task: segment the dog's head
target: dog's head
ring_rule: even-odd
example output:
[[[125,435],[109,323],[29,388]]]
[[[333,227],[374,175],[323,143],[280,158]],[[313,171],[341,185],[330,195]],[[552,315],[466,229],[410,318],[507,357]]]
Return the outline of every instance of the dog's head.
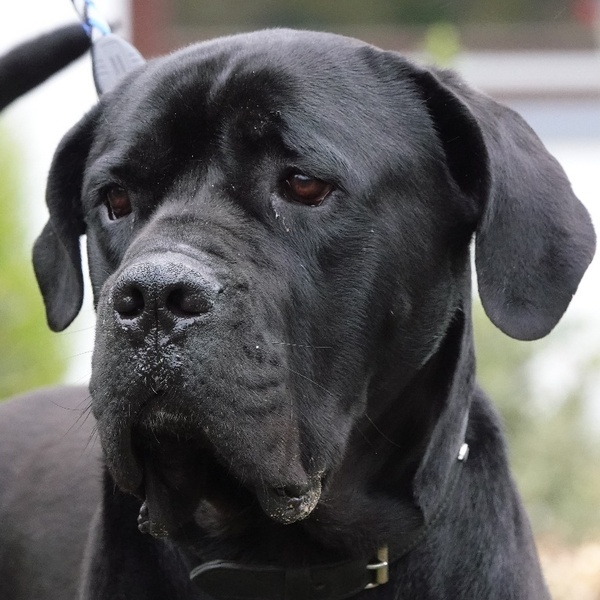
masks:
[[[205,498],[217,505],[237,496],[251,504],[256,497],[266,515],[285,524],[305,518],[319,501],[321,485],[341,464],[354,428],[369,406],[402,402],[402,392],[440,348],[453,322],[470,307],[469,244],[475,234],[479,289],[487,314],[500,329],[518,339],[533,339],[547,334],[562,316],[594,252],[594,236],[588,215],[574,195],[562,170],[516,113],[465,87],[453,74],[420,69],[398,56],[343,37],[306,32],[270,31],[212,41],[149,63],[108,94],[62,141],[51,168],[47,197],[51,217],[35,246],[34,261],[51,328],[62,331],[77,314],[83,297],[78,237],[87,233],[90,272],[98,319],[91,385],[93,408],[109,470],[121,488],[146,497],[156,522],[172,530]]]

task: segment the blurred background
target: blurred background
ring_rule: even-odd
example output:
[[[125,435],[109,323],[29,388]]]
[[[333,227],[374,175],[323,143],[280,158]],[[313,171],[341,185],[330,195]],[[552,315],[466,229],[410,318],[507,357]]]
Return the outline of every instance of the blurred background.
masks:
[[[99,7],[148,58],[192,42],[220,35],[265,27],[282,26],[328,30],[357,37],[382,47],[403,52],[416,60],[457,69],[469,83],[521,112],[565,169],[579,198],[586,204],[600,232],[600,0],[339,0],[327,3],[320,0],[244,0],[96,0]],[[506,425],[515,475],[531,517],[547,577],[555,599],[600,600],[600,301],[600,259],[595,259],[563,321],[547,339],[532,343],[515,342],[497,332],[477,305],[475,315],[479,378],[501,411]],[[49,333],[30,264],[30,248],[47,217],[44,201],[45,179],[54,148],[65,133],[95,101],[89,58],[83,59],[13,105],[0,116],[0,399],[33,387],[60,382],[85,383],[89,378],[94,319],[89,299],[75,323],[64,334]],[[77,20],[69,0],[31,0],[21,3],[6,3],[0,12],[0,54],[19,42],[61,24]]]

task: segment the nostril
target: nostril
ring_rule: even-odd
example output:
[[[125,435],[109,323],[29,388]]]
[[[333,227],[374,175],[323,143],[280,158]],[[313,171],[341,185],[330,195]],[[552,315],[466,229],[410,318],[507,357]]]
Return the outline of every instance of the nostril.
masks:
[[[279,497],[286,497],[292,500],[298,500],[307,494],[309,490],[306,486],[294,485],[287,485],[288,486],[274,488],[276,493]]]
[[[166,307],[173,315],[183,318],[187,318],[197,316],[208,312],[212,307],[212,303],[201,290],[193,289],[188,289],[184,285],[171,291],[168,295],[166,301]]]
[[[130,286],[123,290],[115,297],[114,307],[122,319],[133,319],[141,315],[144,310],[145,306],[144,298],[142,293],[136,286]]]

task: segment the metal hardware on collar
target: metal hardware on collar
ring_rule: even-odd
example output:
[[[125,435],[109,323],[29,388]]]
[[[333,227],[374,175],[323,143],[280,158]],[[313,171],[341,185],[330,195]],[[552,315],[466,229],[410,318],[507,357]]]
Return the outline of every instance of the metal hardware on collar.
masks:
[[[367,570],[374,571],[374,581],[366,585],[364,589],[371,589],[388,582],[389,580],[389,558],[388,545],[380,547],[377,553],[377,563],[371,563],[366,566]]]
[[[460,448],[457,459],[462,462],[467,460],[469,453],[469,446],[467,443],[463,443]]]

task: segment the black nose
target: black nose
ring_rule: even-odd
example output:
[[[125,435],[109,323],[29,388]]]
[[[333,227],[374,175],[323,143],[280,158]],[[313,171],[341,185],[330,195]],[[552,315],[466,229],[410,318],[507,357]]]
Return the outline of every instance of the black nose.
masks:
[[[215,296],[220,291],[218,283],[209,275],[201,273],[184,264],[174,262],[150,261],[139,262],[126,268],[119,276],[114,286],[113,297],[113,304],[117,320],[124,325],[141,324],[147,321],[149,325],[155,324],[167,330],[183,322],[193,320],[207,313],[212,309]]]

